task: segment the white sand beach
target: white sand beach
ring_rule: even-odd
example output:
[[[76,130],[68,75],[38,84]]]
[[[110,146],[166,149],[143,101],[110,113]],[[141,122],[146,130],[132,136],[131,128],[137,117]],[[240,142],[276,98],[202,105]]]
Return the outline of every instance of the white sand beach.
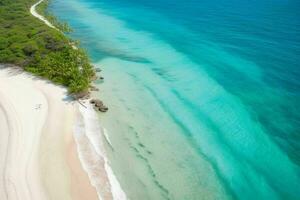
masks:
[[[21,71],[17,68],[6,68],[0,67],[0,74],[0,171],[1,175],[0,184],[0,200],[11,200],[20,199],[25,200],[62,199],[66,200],[71,199],[98,199],[95,189],[90,184],[88,177],[81,167],[77,154],[76,146],[74,142],[72,134],[76,115],[76,104],[68,100],[65,89],[43,80],[41,80]]]
[[[105,130],[99,125],[97,114],[89,104],[83,105],[69,99],[65,87],[58,86],[48,81],[40,79],[23,71],[17,67],[0,65],[0,172],[2,177],[0,181],[0,200],[43,200],[47,199],[60,200],[94,200],[98,199],[105,200],[126,200],[126,196],[112,170],[106,157],[102,138]],[[42,21],[51,28],[58,29],[36,12],[36,7],[44,0],[40,0],[30,8],[31,14]]]

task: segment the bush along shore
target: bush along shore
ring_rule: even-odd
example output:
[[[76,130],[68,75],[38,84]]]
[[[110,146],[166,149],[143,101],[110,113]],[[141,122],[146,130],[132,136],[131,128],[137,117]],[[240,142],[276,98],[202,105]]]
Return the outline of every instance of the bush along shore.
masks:
[[[87,95],[91,86],[91,82],[96,78],[95,71],[92,66],[85,51],[79,48],[74,48],[74,42],[62,32],[71,31],[66,24],[60,23],[51,15],[46,12],[47,1],[43,2],[38,6],[37,10],[41,15],[45,15],[60,31],[54,29],[49,27],[41,21],[30,14],[29,9],[37,0],[0,0],[0,63],[7,63],[16,65],[33,74],[50,80],[53,82],[67,87],[69,92],[76,98],[80,98]]]

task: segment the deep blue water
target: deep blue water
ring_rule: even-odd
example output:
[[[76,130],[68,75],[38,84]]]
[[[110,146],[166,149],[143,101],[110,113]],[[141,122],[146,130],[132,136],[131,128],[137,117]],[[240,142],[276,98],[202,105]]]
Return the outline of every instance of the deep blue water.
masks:
[[[82,47],[86,48],[94,63],[104,69],[104,74],[109,79],[103,84],[103,98],[110,102],[112,109],[107,125],[112,135],[116,138],[124,137],[124,142],[115,140],[123,151],[111,153],[112,161],[128,196],[132,199],[255,199],[300,199],[300,10],[300,0],[251,0],[247,1],[229,0],[113,0],[54,0],[49,9],[62,20],[67,21],[74,30],[70,37],[81,40]],[[147,166],[153,176],[144,175],[143,166]],[[151,155],[142,154],[146,145]],[[133,157],[143,157],[144,163],[140,163]],[[178,177],[177,183],[164,177]],[[172,144],[168,144],[168,138],[172,139]],[[172,146],[173,142],[183,146]],[[156,123],[158,127],[148,128]],[[133,162],[130,167],[125,162]],[[132,158],[123,159],[121,155]],[[175,156],[170,152],[178,152]],[[155,140],[159,145],[150,141]]]

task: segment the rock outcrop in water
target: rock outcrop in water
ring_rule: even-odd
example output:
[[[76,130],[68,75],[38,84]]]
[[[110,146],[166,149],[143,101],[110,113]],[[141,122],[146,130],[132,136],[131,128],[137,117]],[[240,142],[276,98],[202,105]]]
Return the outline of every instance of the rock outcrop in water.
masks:
[[[108,110],[108,108],[104,105],[102,101],[98,99],[92,99],[91,98],[90,103],[93,104],[95,109],[101,112],[107,112]]]

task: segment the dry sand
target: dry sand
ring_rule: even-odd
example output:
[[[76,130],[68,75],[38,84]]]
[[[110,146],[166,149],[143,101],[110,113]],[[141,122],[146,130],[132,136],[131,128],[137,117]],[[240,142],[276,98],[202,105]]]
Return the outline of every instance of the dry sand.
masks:
[[[83,170],[79,161],[72,133],[77,112],[76,110],[78,105],[67,98],[65,89],[43,80],[38,79],[30,75],[15,68],[0,68],[0,172],[1,176],[0,181],[0,200],[41,200],[48,199],[59,200],[80,199],[89,200],[98,199],[97,194],[94,188],[90,183],[87,175]]]

